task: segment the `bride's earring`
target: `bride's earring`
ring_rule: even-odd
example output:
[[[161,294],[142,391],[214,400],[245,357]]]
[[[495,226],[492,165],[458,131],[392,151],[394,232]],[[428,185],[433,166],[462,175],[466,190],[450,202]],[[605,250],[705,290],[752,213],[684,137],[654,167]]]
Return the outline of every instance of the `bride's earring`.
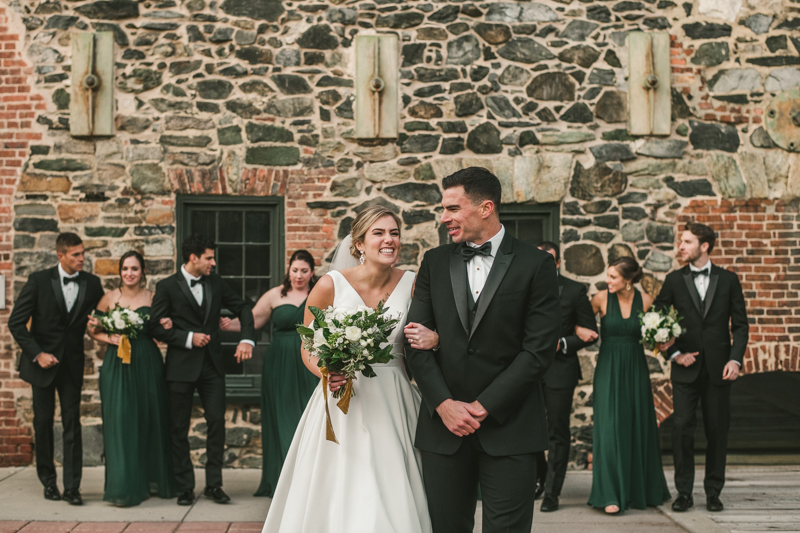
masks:
[[[359,262],[362,266],[364,264],[365,260],[365,255],[363,250],[360,250],[360,255]]]
[[[627,283],[626,286],[626,290],[631,290],[632,287],[630,283]]]

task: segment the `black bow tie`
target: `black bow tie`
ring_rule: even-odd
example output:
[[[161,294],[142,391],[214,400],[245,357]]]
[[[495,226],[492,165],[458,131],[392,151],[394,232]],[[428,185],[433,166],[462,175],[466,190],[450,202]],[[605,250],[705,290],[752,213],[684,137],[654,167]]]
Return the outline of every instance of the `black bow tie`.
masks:
[[[489,256],[491,255],[492,243],[488,241],[482,245],[478,247],[472,247],[466,244],[462,246],[461,251],[462,259],[466,262],[472,259],[476,255]]]
[[[691,273],[693,279],[699,276],[709,276],[709,271],[705,269],[697,271],[692,270]]]
[[[66,277],[62,278],[63,285],[67,285],[70,283],[76,283],[76,285],[79,281],[77,276],[74,277]]]
[[[194,288],[193,287],[198,284],[202,284],[203,280],[202,276],[200,279],[192,279],[190,282],[190,287]]]

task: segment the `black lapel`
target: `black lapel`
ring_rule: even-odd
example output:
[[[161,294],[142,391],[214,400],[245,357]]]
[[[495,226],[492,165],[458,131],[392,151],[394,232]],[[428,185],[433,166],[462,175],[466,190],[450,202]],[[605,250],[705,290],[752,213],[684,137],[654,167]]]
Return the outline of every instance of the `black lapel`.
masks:
[[[63,295],[63,291],[61,286],[62,282],[61,278],[59,274],[58,267],[53,268],[53,274],[51,278],[51,281],[57,305],[64,317],[68,317],[69,313],[66,307],[66,303]]]
[[[79,274],[79,292],[70,314],[70,318],[69,322],[68,327],[71,327],[73,323],[77,318],[79,314],[86,297],[87,283],[86,276]]]
[[[465,262],[464,262],[460,253],[460,246],[455,246],[453,252],[450,257],[450,262],[449,266],[452,288],[458,314],[465,333],[469,332],[468,321],[468,309],[467,292],[469,289]]]
[[[509,268],[514,256],[511,252],[512,248],[512,236],[507,231],[496,255],[484,287],[480,295],[470,336],[475,332],[479,324]]]
[[[686,285],[693,302],[698,312],[702,315],[703,311],[699,294],[698,294],[689,266],[684,267],[683,276]]]
[[[203,324],[205,325],[209,317],[210,311],[211,310],[212,292],[210,284],[210,280],[207,276],[203,281],[202,285],[203,289],[203,297],[204,317]]]
[[[711,272],[709,278],[709,283],[708,287],[706,291],[706,296],[704,300],[704,304],[703,319],[707,314],[711,306],[719,280],[719,271],[712,264]]]
[[[188,300],[191,306],[200,317],[201,315],[201,309],[191,291],[187,281],[185,277],[182,272],[178,272],[177,275],[178,279],[177,281],[180,288]]]
[[[563,277],[559,274],[558,277],[558,287],[559,297],[561,297],[562,293],[563,293],[564,285]]]

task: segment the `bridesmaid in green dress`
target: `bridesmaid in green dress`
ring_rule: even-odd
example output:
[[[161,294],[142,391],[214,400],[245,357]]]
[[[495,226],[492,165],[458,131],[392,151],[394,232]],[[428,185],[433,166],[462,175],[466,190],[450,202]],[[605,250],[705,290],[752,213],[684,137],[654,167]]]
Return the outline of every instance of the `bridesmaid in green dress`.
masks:
[[[262,478],[255,496],[273,496],[285,458],[300,419],[319,379],[306,369],[300,352],[301,340],[296,331],[296,325],[303,322],[306,298],[317,280],[314,270],[314,258],[305,250],[298,250],[290,258],[289,269],[282,284],[267,291],[258,301],[253,309],[255,327],[259,329],[272,319],[272,341],[264,357],[261,388],[262,460]],[[237,319],[222,325],[225,330],[238,331],[239,325]]]
[[[649,309],[654,300],[647,294],[640,292],[632,286],[642,278],[642,270],[634,258],[622,257],[610,264],[607,275],[608,290],[597,293],[592,300],[593,311],[601,314],[601,345],[594,376],[594,420],[592,490],[588,503],[613,515],[629,508],[643,509],[647,506],[660,505],[670,497],[662,466],[660,446],[648,365],[640,337],[639,313]]]
[[[169,416],[162,353],[146,331],[141,331],[136,338],[130,340],[131,349],[130,362],[125,364],[118,354],[120,335],[110,335],[98,327],[98,321],[93,318],[90,322],[89,334],[95,339],[108,344],[100,374],[99,387],[102,405],[103,431],[106,464],[104,500],[120,506],[137,505],[154,493],[163,498],[171,498],[178,492],[172,469],[169,436]],[[119,264],[121,283],[119,288],[106,293],[97,306],[98,311],[105,312],[119,305],[136,311],[142,315],[148,315],[153,293],[144,288],[145,277],[143,257],[137,251],[129,251],[122,256]],[[164,327],[171,327],[170,319],[162,319]]]

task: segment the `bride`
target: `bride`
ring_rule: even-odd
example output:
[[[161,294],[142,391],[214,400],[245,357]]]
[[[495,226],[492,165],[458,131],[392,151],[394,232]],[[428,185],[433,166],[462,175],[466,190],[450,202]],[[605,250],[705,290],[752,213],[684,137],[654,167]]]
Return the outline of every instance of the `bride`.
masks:
[[[415,274],[394,268],[400,248],[400,221],[398,216],[384,206],[373,206],[361,212],[352,223],[350,238],[341,243],[328,274],[321,278],[308,296],[307,305],[324,309],[329,306],[356,309],[360,304],[373,308],[383,299],[388,313],[401,319],[389,339],[397,358],[384,365],[372,365],[377,376],[372,378],[359,377],[353,384],[355,395],[346,416],[336,406],[336,400],[330,398],[330,417],[340,445],[326,440],[324,395],[320,384],[313,394],[294,435],[262,533],[338,533],[429,533],[431,527],[423,483],[420,458],[413,445],[420,399],[408,379],[403,361],[403,330],[413,291]],[[408,324],[405,331],[415,349],[430,349],[438,345],[438,335],[417,324]],[[321,376],[316,359],[303,350],[304,363],[313,374]],[[345,384],[343,375],[329,374],[331,393]],[[340,259],[346,249],[359,261]],[[307,306],[304,321],[307,325],[314,319]],[[355,262],[355,267],[341,268]]]

